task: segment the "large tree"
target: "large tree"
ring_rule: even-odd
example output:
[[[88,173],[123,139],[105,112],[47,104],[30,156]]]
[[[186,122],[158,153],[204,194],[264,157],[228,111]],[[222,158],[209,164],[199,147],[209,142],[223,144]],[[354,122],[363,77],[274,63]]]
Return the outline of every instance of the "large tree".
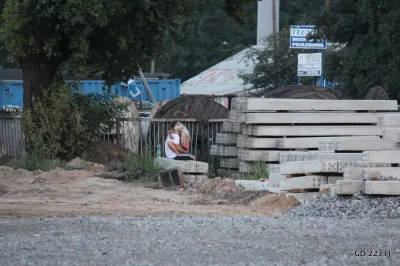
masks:
[[[394,99],[400,99],[400,49],[398,25],[400,25],[400,6],[397,1],[387,0],[336,0],[331,2],[330,9],[325,9],[317,16],[315,20],[321,31],[329,41],[340,44],[343,48],[334,53],[328,66],[331,74],[328,78],[338,80],[347,92],[355,97],[363,98],[368,89],[374,86],[382,86],[389,92],[389,96]]]
[[[12,58],[19,64],[23,71],[24,87],[24,107],[29,108],[36,97],[40,97],[41,93],[54,79],[59,68],[63,63],[71,72],[90,73],[104,71],[103,78],[111,83],[133,74],[137,72],[137,64],[142,65],[153,59],[160,53],[160,49],[166,30],[173,33],[177,33],[181,26],[192,13],[194,6],[194,0],[167,0],[163,1],[149,0],[6,0],[0,2],[0,33]],[[229,14],[244,22],[246,17],[242,11],[250,1],[226,0],[225,5]]]

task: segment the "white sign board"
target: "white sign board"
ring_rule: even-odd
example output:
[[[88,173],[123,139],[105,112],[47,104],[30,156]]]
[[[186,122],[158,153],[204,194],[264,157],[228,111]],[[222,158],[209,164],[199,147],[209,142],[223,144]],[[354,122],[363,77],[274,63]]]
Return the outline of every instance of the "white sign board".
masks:
[[[298,54],[298,75],[299,77],[304,76],[321,76],[322,68],[322,54],[320,53],[311,53],[309,54]]]
[[[295,49],[326,49],[327,45],[327,41],[325,40],[309,40],[307,39],[308,35],[312,33],[314,31],[315,27],[316,26],[310,25],[301,25],[293,26],[293,24],[290,28],[290,48]]]

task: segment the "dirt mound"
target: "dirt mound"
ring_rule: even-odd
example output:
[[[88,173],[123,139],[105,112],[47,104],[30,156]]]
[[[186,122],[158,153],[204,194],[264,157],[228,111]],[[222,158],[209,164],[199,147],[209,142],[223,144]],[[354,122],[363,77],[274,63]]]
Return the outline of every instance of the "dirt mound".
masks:
[[[115,159],[124,163],[126,159],[128,154],[128,150],[125,149],[121,147],[121,146],[114,143],[96,141],[92,146],[88,152],[88,161],[94,162],[100,164],[104,164],[109,161],[113,159]]]
[[[252,201],[266,195],[270,193],[267,191],[245,191],[237,187],[233,179],[225,178],[218,178],[201,181],[190,182],[185,185],[186,193],[193,194],[200,194],[200,196],[190,204],[197,205],[219,204],[226,205],[249,205]]]
[[[94,175],[94,173],[90,171],[81,170],[69,171],[59,168],[56,168],[56,169],[49,172],[41,172],[33,182],[34,183],[44,183],[61,184],[65,184],[70,182],[73,181],[83,180]]]
[[[277,209],[284,210],[290,209],[295,207],[301,205],[301,203],[297,201],[295,197],[291,196],[287,197],[286,195],[280,194],[270,194],[265,196],[264,196],[257,199],[250,203],[250,206],[257,207],[261,207],[265,206],[272,207]]]

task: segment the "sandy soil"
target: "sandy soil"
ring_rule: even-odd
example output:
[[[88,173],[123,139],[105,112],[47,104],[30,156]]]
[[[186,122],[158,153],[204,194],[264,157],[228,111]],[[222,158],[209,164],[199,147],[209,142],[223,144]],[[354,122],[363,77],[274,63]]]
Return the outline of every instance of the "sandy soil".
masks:
[[[0,217],[50,217],[54,216],[61,217],[84,216],[197,216],[220,215],[280,215],[282,211],[298,204],[295,199],[277,195],[244,192],[235,187],[233,180],[226,179],[212,180],[201,183],[194,183],[188,184],[183,192],[160,189],[153,189],[134,184],[129,184],[115,180],[99,178],[94,176],[100,170],[95,168],[90,171],[65,171],[61,169],[57,169],[50,172],[29,172],[21,169],[16,170],[6,167],[0,166]]]

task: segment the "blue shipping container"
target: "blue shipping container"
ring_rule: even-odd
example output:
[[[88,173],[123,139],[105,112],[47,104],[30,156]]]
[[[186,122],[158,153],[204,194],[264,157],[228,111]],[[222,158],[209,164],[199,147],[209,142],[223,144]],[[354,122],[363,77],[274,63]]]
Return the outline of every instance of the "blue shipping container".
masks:
[[[180,96],[180,79],[174,79],[170,80],[147,80],[147,82],[153,95],[157,102],[167,99],[167,100],[171,100]],[[0,81],[0,106],[7,105],[12,105],[23,106],[23,81]],[[136,100],[141,100],[151,102],[151,99],[147,92],[144,88],[142,80],[136,80],[134,83],[128,84],[122,82],[114,85],[110,88],[111,92],[120,96],[124,96]],[[105,82],[102,80],[81,80],[79,82],[85,94],[94,93],[104,94],[105,90],[104,86]]]

